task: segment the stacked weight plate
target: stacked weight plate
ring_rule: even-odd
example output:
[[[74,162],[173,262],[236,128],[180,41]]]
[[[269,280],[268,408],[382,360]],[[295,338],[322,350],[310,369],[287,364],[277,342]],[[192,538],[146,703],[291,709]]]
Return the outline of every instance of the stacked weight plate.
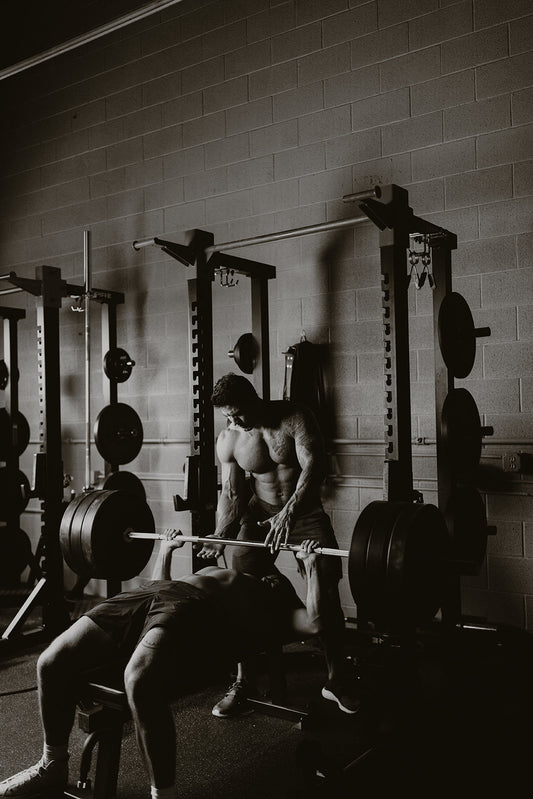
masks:
[[[474,365],[476,350],[476,337],[491,335],[489,328],[475,328],[471,312],[466,300],[457,292],[450,292],[442,300],[438,316],[438,336],[440,352],[448,371],[448,392],[441,407],[439,458],[448,478],[446,482],[448,487],[444,511],[452,537],[452,557],[462,575],[478,575],[485,557],[488,531],[484,501],[475,485],[481,454],[483,436],[492,435],[492,428],[482,426],[476,402],[468,390],[454,387],[454,378],[461,379],[469,375]]]

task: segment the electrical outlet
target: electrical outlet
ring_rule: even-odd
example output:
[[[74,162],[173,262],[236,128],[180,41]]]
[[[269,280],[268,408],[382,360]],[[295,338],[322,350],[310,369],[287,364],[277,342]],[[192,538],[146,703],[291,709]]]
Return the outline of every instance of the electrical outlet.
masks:
[[[503,454],[502,459],[502,467],[504,472],[509,472],[520,473],[522,470],[522,454],[518,452],[509,452]]]

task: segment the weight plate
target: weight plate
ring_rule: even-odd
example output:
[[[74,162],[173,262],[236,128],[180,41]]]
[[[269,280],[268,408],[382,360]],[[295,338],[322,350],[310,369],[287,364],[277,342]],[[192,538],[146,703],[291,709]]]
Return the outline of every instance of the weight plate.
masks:
[[[453,520],[453,559],[457,564],[461,575],[478,576],[486,554],[488,532],[484,500],[477,489],[472,486],[460,486],[455,488],[451,496],[449,515]]]
[[[118,383],[125,382],[130,376],[135,363],[124,349],[120,348],[113,348],[106,353],[103,360],[103,365],[104,371],[109,380]]]
[[[391,533],[387,561],[387,613],[390,623],[396,626],[410,625],[415,626],[430,623],[444,599],[449,559],[449,536],[444,517],[438,508],[432,504],[406,503],[399,512]]]
[[[0,467],[0,521],[7,521],[10,516],[18,516],[23,513],[29,502],[30,484],[28,479],[22,471],[18,471],[10,478],[8,472],[8,467]]]
[[[2,358],[0,361],[0,390],[4,390],[7,386],[9,378],[9,371],[7,365]]]
[[[368,504],[361,512],[356,522],[351,541],[348,563],[348,575],[351,592],[358,607],[365,608],[369,597],[369,588],[366,570],[368,543],[375,521],[377,513],[375,506],[382,505],[379,500]]]
[[[455,479],[461,481],[469,481],[473,479],[480,460],[482,441],[481,423],[477,406],[471,394],[465,388],[455,388],[449,392],[443,404],[441,422],[443,457],[448,460]]]
[[[60,540],[65,561],[74,568],[81,564],[81,574],[85,576],[106,579],[128,580],[140,573],[149,561],[153,548],[153,540],[127,540],[126,531],[139,530],[146,532],[153,532],[155,528],[153,516],[147,503],[140,497],[130,492],[105,490],[92,492],[73,501],[74,506],[67,519],[65,514],[61,525]]]
[[[60,526],[60,543],[62,548],[65,561],[75,573],[89,577],[90,571],[85,560],[82,542],[82,536],[77,533],[83,528],[84,521],[87,511],[91,504],[94,491],[83,494],[71,501],[63,515]]]
[[[407,507],[411,507],[411,503],[383,501],[376,507],[375,522],[369,541],[367,555],[367,572],[370,591],[369,601],[374,613],[374,617],[378,619],[384,619],[390,614],[387,608],[387,595],[388,591],[387,570],[390,542],[398,518]]]
[[[11,423],[11,418],[5,407],[0,410],[0,460],[5,460],[8,458],[12,448]],[[16,437],[17,441],[16,454],[20,456],[26,449],[28,445],[30,436],[30,430],[28,422],[24,415],[19,411],[16,416]]]
[[[139,478],[131,472],[125,471],[117,471],[108,475],[104,481],[103,488],[107,490],[117,490],[130,491],[136,494],[145,500],[146,500],[146,493],[143,484]]]
[[[247,333],[241,335],[236,343],[232,352],[232,356],[243,373],[252,374],[256,360],[258,351],[257,343],[252,333]]]
[[[111,572],[110,576],[126,581],[139,574],[148,562],[152,553],[154,544],[153,540],[127,540],[126,535],[127,531],[138,530],[145,532],[153,532],[155,528],[154,518],[148,505],[142,498],[128,492],[114,491],[104,491],[95,499],[87,516],[87,522],[91,521],[91,547],[86,547],[87,538],[83,537],[86,560],[93,565],[96,573],[107,574],[109,566]]]
[[[143,442],[143,428],[141,420],[133,408],[123,403],[116,403],[105,407],[100,411],[94,426],[94,434],[96,446],[101,456],[108,462],[112,464],[126,464],[133,460],[139,453]]]
[[[454,291],[445,296],[440,306],[438,317],[438,336],[440,349],[446,365],[456,378],[465,378],[471,371],[474,364],[476,352],[476,338],[473,318],[467,302],[461,295]]]
[[[25,531],[19,528],[11,529],[8,527],[0,530],[0,586],[6,587],[18,584],[22,571],[31,563],[32,557],[32,552],[31,543]]]

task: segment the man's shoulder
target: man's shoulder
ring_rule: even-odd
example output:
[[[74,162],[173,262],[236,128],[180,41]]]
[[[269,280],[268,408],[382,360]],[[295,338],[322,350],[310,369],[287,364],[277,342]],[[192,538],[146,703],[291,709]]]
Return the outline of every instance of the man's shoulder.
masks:
[[[308,409],[300,403],[295,402],[291,400],[272,400],[270,403],[270,415],[273,422],[280,425],[289,424],[294,421],[304,419],[308,414]]]
[[[304,405],[290,400],[271,401],[270,424],[264,425],[268,429],[275,430],[287,433],[292,436],[303,433],[310,433],[316,430],[316,420],[311,410]]]
[[[239,431],[231,428],[225,428],[218,434],[217,441],[217,449],[219,455],[224,454],[232,456],[239,435]]]
[[[261,582],[268,588],[271,598],[279,603],[282,603],[285,607],[290,608],[298,607],[303,605],[291,581],[286,576],[279,572],[266,575],[261,578]]]

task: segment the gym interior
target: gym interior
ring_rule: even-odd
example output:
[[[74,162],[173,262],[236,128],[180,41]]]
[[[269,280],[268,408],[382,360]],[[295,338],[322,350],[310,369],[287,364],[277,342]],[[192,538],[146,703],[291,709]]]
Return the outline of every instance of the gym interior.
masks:
[[[321,645],[312,637],[257,656],[261,695],[244,717],[220,721],[210,711],[231,676],[223,671],[172,706],[178,731],[177,784],[180,797],[377,797],[401,791],[410,796],[520,794],[530,758],[533,606],[533,256],[533,15],[529,0],[123,0],[37,3],[27,0],[4,29],[0,60],[2,124],[0,277],[0,781],[38,760],[42,747],[35,669],[38,656],[53,639],[98,602],[148,580],[165,530],[179,530],[188,541],[172,557],[173,578],[201,569],[197,540],[214,532],[221,477],[214,444],[226,423],[210,402],[214,383],[229,371],[246,376],[263,399],[302,402],[314,410],[325,441],[328,467],[321,498],[339,545],[344,570],[339,589],[345,621],[345,658],[359,674],[361,709],[349,716],[320,696],[326,670]],[[81,698],[71,740],[68,797],[140,798],[150,794],[123,691],[104,680]],[[306,590],[292,551],[281,551],[276,562],[303,600]]]

